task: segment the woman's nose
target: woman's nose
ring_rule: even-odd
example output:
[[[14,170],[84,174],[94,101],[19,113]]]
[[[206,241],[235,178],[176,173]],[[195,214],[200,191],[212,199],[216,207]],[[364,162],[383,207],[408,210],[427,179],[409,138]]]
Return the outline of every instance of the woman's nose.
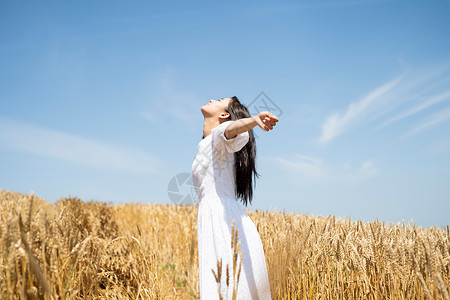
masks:
[[[210,99],[210,102],[214,101],[214,99]]]

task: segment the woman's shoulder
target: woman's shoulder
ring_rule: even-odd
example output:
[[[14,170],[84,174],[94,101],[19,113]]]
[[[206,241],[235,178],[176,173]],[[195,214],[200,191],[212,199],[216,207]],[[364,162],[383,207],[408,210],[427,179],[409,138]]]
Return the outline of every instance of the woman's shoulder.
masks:
[[[226,128],[227,126],[234,122],[234,120],[229,120],[225,121],[221,123],[211,130],[217,130]]]

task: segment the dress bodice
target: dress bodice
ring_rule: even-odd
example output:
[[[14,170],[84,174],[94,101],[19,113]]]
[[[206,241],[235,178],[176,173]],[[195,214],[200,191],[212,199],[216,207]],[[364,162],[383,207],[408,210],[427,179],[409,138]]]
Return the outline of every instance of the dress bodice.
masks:
[[[225,129],[235,121],[230,120],[222,123],[212,129],[211,134],[202,139],[198,145],[198,153],[193,162],[192,167],[192,177],[195,190],[200,202],[206,195],[224,197],[230,197],[236,199],[235,194],[235,175],[234,168],[235,162],[234,153],[240,150],[245,146],[249,139],[249,131],[238,134],[235,138],[227,139],[224,134]]]

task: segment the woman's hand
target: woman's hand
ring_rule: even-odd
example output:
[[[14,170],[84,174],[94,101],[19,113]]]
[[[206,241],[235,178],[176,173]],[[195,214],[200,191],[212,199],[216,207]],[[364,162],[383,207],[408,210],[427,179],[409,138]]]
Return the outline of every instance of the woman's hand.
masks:
[[[273,129],[273,128],[279,120],[277,117],[270,112],[268,111],[262,111],[264,112],[259,112],[257,116],[254,117],[258,126],[262,128],[263,130],[268,131]]]

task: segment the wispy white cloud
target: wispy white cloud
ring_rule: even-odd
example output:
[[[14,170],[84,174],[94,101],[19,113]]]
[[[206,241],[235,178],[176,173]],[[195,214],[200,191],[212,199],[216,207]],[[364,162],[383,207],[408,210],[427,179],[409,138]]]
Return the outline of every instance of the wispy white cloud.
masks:
[[[439,79],[433,78],[433,81],[432,81],[428,83],[424,86],[416,93],[411,95],[409,98],[411,100],[417,99],[423,95],[425,95],[428,93],[433,91],[441,86],[447,86],[450,81],[450,76],[445,76]],[[411,82],[413,84],[420,84],[421,80],[420,79],[417,83]],[[427,74],[437,76],[441,74],[439,74]]]
[[[157,158],[141,150],[129,147],[104,143],[55,130],[40,127],[10,120],[0,117],[0,146],[17,151],[25,152],[44,156],[90,167],[107,170],[146,174],[157,174],[161,167],[161,164]]]
[[[347,173],[344,173],[343,180],[349,182],[354,183],[374,177],[380,173],[379,169],[375,166],[375,164],[373,160],[369,160],[362,162],[360,166],[354,170],[350,169]]]
[[[276,160],[281,164],[286,167],[299,172],[310,178],[322,178],[325,174],[329,172],[329,168],[325,166],[325,164],[323,160],[319,158],[309,157],[304,155],[298,154],[294,160],[277,157]]]
[[[339,113],[335,113],[328,117],[322,125],[322,133],[318,141],[323,144],[328,142],[342,133],[352,125],[363,120],[365,115],[369,112],[371,107],[374,103],[377,100],[393,89],[399,83],[403,76],[399,76],[374,90],[365,97],[358,101],[350,104],[345,113],[341,114]]]
[[[414,128],[405,133],[401,138],[402,139],[409,137],[427,129],[431,128],[437,125],[450,119],[450,107],[447,107],[447,108],[438,112],[427,118],[417,126]]]
[[[149,106],[140,112],[140,116],[152,122],[162,122],[162,121],[171,123],[175,120],[181,121],[187,126],[192,128],[201,113],[199,103],[205,104],[209,99],[203,101],[204,103],[196,96],[183,91],[182,93],[174,84],[176,73],[172,67],[168,66],[161,72],[158,80],[152,84],[151,97]]]
[[[147,111],[141,111],[140,114],[140,116],[147,120],[147,121],[154,122],[156,121],[156,118],[154,113],[151,113]]]
[[[344,163],[340,165],[332,165],[321,158],[305,156],[305,155],[298,154],[291,158],[290,159],[279,157],[274,158],[279,164],[283,168],[293,172],[305,179],[313,183],[331,183],[356,184],[364,180],[374,177],[380,173],[379,169],[375,165],[374,161],[369,159],[363,162],[358,166],[352,166],[348,163]]]
[[[432,97],[426,101],[421,103],[418,105],[406,111],[401,113],[385,122],[380,126],[380,128],[385,126],[396,121],[398,121],[412,115],[417,113],[435,104],[448,99],[450,98],[450,91],[446,91],[446,92],[440,94],[436,96]]]
[[[375,89],[366,96],[357,101],[350,103],[344,113],[336,112],[327,117],[321,126],[322,130],[318,142],[323,145],[327,144],[332,140],[355,127],[375,121],[386,116],[399,107],[409,106],[415,102],[422,101],[422,103],[416,103],[413,107],[405,108],[394,116],[383,122],[377,129],[381,128],[420,112],[431,106],[443,101],[450,99],[450,90],[444,89],[450,81],[450,77],[444,75],[450,70],[449,63],[438,67],[412,71],[411,70]]]

